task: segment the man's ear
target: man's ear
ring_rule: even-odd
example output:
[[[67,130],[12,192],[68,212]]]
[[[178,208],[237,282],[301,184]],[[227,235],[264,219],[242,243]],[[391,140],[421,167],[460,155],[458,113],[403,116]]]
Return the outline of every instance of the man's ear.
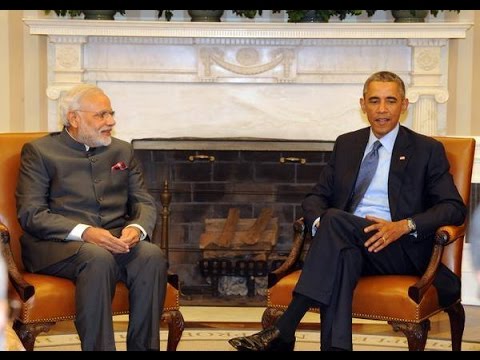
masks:
[[[78,113],[75,111],[70,111],[67,113],[67,117],[68,121],[72,127],[77,128],[78,126]]]
[[[409,102],[408,98],[404,98],[406,99],[403,99],[402,104],[402,113],[406,111],[408,107],[409,103]]]
[[[363,96],[361,99],[360,97],[360,104],[362,111],[365,115],[366,111],[365,106],[365,103]]]

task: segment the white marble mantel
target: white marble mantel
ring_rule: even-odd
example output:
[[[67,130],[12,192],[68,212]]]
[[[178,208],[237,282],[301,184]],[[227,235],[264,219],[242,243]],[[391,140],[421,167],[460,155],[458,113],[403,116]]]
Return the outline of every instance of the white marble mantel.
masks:
[[[212,22],[199,23],[185,22],[136,21],[128,20],[104,21],[90,21],[67,19],[33,19],[23,19],[30,28],[30,33],[39,35],[96,36],[159,37],[182,38],[247,38],[290,39],[319,39],[323,38],[336,39],[340,38],[344,39],[409,38],[429,38],[433,39],[464,38],[466,31],[473,25],[470,23],[451,23],[447,22],[406,24],[402,23],[358,23],[346,22],[313,24],[309,23],[265,23],[225,22],[216,23]]]
[[[404,124],[426,134],[445,134],[448,93],[448,47],[450,39],[463,38],[472,23],[435,22],[414,24],[340,22],[323,24],[261,23],[234,22],[206,23],[119,20],[111,21],[91,21],[67,19],[33,19],[24,19],[32,34],[49,36],[48,63],[49,130],[57,130],[59,125],[56,115],[56,101],[62,91],[77,83],[84,82],[96,83],[107,91],[117,112],[116,136],[128,140],[139,138],[189,136],[204,137],[266,137],[286,139],[334,140],[339,134],[367,125],[358,104],[363,82],[372,72],[387,69],[400,74],[407,83],[411,106],[404,120]]]

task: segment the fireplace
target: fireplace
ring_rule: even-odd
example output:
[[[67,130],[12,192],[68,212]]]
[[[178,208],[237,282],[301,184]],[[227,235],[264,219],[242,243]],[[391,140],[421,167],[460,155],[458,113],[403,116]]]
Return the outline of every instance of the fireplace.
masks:
[[[302,215],[300,205],[304,196],[318,180],[319,173],[326,162],[333,147],[332,141],[303,141],[241,138],[216,139],[172,138],[168,139],[144,139],[132,140],[136,155],[144,167],[146,185],[158,202],[159,209],[163,209],[162,199],[166,180],[171,198],[168,205],[168,237],[162,245],[162,223],[163,216],[159,216],[153,242],[161,245],[167,251],[171,270],[179,275],[183,299],[196,305],[223,302],[265,303],[266,275],[283,261],[291,246],[293,221]],[[275,237],[274,246],[269,248],[254,245],[247,251],[248,247],[230,249],[226,255],[223,248],[221,256],[213,257],[211,250],[207,257],[201,245],[201,239],[206,230],[206,221],[228,221],[236,210],[245,229],[251,228],[257,218],[271,217],[275,223]]]

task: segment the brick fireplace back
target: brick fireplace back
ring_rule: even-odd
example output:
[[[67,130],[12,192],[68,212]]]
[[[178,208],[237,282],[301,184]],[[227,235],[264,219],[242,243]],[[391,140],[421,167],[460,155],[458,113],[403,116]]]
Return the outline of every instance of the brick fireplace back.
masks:
[[[225,301],[231,303],[232,299],[248,303],[247,296],[220,296],[212,287],[212,279],[202,273],[199,265],[202,260],[202,253],[199,247],[199,239],[205,228],[204,222],[206,218],[226,218],[230,208],[239,208],[241,218],[257,218],[263,208],[272,208],[274,217],[278,218],[278,242],[269,255],[269,259],[281,260],[288,252],[291,246],[293,232],[292,227],[294,220],[302,215],[300,204],[304,196],[314,185],[333,148],[333,141],[307,141],[241,138],[227,139],[182,138],[160,139],[156,138],[132,140],[135,152],[144,169],[147,187],[157,200],[158,208],[162,210],[161,195],[166,180],[171,194],[168,239],[168,256],[171,270],[179,275],[182,296],[192,304],[201,305]],[[159,216],[153,242],[161,245],[161,216]],[[262,301],[262,293],[260,288],[255,299]],[[266,266],[272,266],[271,260]]]

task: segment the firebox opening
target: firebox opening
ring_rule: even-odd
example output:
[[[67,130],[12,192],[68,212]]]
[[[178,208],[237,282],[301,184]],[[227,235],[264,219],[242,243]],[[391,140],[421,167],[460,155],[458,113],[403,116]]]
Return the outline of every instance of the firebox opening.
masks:
[[[304,196],[314,185],[333,148],[333,141],[308,141],[261,139],[209,139],[175,138],[171,139],[142,139],[133,141],[136,156],[143,166],[147,188],[157,199],[160,213],[153,241],[161,246],[168,254],[170,270],[179,276],[182,302],[189,305],[265,306],[267,274],[281,264],[290,250],[293,238],[293,222],[302,215],[300,204]],[[168,184],[169,195],[162,194],[165,180]],[[169,205],[165,208],[161,201],[169,197]],[[166,228],[161,227],[166,220]]]

